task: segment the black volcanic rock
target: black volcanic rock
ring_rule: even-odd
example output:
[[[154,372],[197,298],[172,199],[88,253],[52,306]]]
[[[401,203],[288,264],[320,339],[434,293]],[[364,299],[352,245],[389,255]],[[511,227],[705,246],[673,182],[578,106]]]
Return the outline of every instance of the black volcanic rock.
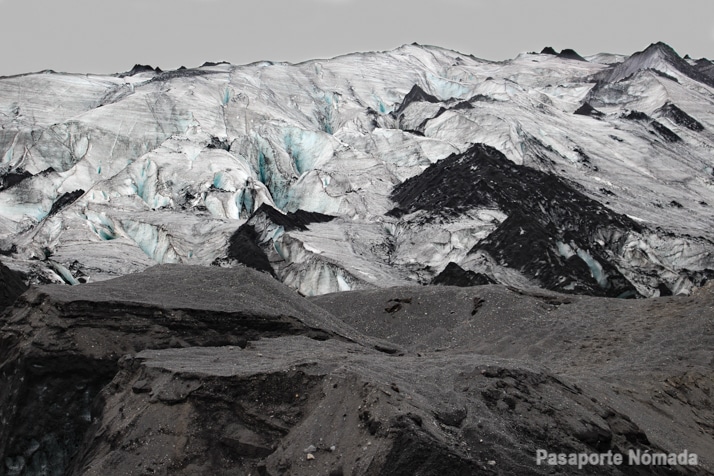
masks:
[[[575,51],[572,49],[563,49],[557,56],[560,58],[566,59],[586,62],[588,60],[586,60]]]
[[[425,92],[422,88],[415,84],[409,92],[404,98],[399,106],[395,111],[397,115],[404,111],[409,104],[416,102],[425,102],[436,103],[440,102],[439,99],[432,95]]]
[[[622,116],[620,116],[624,119],[638,121],[651,120],[651,118],[645,113],[638,111],[631,111],[626,114]]]
[[[243,225],[230,237],[227,258],[236,260],[239,263],[262,272],[266,272],[275,277],[276,276],[267,256],[260,246],[258,234],[253,226],[246,223]]]
[[[395,187],[391,197],[400,205],[389,214],[398,215],[424,209],[438,215],[448,215],[481,206],[496,206],[509,213],[520,209],[534,215],[544,204],[550,209],[545,212],[555,220],[561,208],[567,208],[574,214],[582,214],[584,220],[595,219],[592,215],[605,215],[595,220],[608,225],[619,225],[629,227],[639,227],[631,219],[608,210],[601,204],[583,194],[555,175],[513,163],[497,150],[484,144],[476,144],[462,154],[454,154],[432,165],[419,175],[409,179]]]
[[[668,142],[672,143],[681,142],[681,137],[665,126],[656,120],[652,120],[650,124],[656,133]]]
[[[0,178],[0,190],[4,190],[12,187],[20,183],[26,179],[33,176],[32,174],[24,170],[19,172],[11,172],[6,174]]]
[[[555,49],[550,46],[546,46],[541,50],[540,54],[553,55],[563,59],[566,59],[586,62],[587,60],[577,53],[575,50],[567,48],[562,50],[561,52],[557,52]]]
[[[535,279],[546,289],[598,296],[623,297],[633,297],[639,295],[634,287],[608,259],[608,252],[583,233],[578,236],[571,232],[563,234],[554,223],[544,223],[520,212],[514,212],[490,235],[481,241],[472,249],[471,253],[481,250],[488,252],[493,258]],[[581,252],[564,257],[554,242],[561,241],[569,244],[584,243],[576,246]],[[592,266],[598,266],[603,278],[597,276]]]
[[[53,204],[47,216],[51,216],[57,213],[67,206],[74,202],[86,192],[81,189],[70,192],[64,192]]]
[[[698,121],[689,115],[674,104],[668,101],[664,106],[660,107],[657,112],[671,120],[678,125],[685,127],[695,132],[700,132],[704,130],[704,126]]]
[[[286,231],[297,230],[303,231],[308,229],[308,225],[312,223],[322,223],[331,221],[335,218],[329,215],[301,210],[285,213],[279,211],[267,204],[262,204],[251,216],[247,222],[242,225],[230,236],[226,257],[228,261],[233,260],[254,269],[268,273],[277,279],[275,272],[266,253],[261,246],[259,234],[253,223],[267,221],[281,227]],[[214,261],[213,265],[219,265],[223,263],[223,259],[219,258]]]
[[[123,77],[132,76],[141,73],[160,73],[163,71],[158,67],[153,67],[149,65],[135,64],[132,69],[126,72],[118,74],[119,77]]]
[[[602,112],[594,108],[586,101],[573,113],[577,115],[582,115],[589,116],[597,118],[604,116]]]
[[[215,137],[211,137],[211,141],[205,146],[209,149],[219,149],[227,151],[231,151],[230,150],[231,143],[226,139],[217,137],[213,136]]]
[[[220,61],[216,62],[210,61],[206,61],[200,66],[203,67],[210,67],[225,64],[230,64],[229,62],[225,61]]]
[[[631,111],[626,114],[619,116],[623,119],[634,121],[646,121],[651,128],[650,132],[659,136],[668,142],[672,143],[681,142],[681,137],[661,123],[653,119],[645,113],[638,111]],[[658,110],[665,117],[670,118],[676,123],[695,130],[700,123],[692,118],[672,104],[670,107],[666,105]]]
[[[454,286],[465,287],[491,284],[495,284],[495,281],[491,278],[483,274],[465,270],[455,263],[454,262],[450,262],[441,273],[440,273],[432,280],[431,284],[436,285]]]
[[[706,77],[707,77],[714,81],[714,64],[711,60],[704,58],[700,58],[702,59],[697,60],[694,66],[695,70]]]
[[[472,98],[468,101],[460,101],[454,106],[449,109],[452,110],[464,110],[473,109],[474,107],[471,101],[475,101],[478,99]]]
[[[628,217],[614,212],[580,192],[563,180],[554,175],[514,164],[498,151],[486,145],[477,144],[463,154],[451,156],[427,168],[423,173],[404,182],[394,189],[392,197],[399,205],[389,213],[397,217],[419,210],[429,211],[429,217],[456,216],[479,207],[496,207],[510,216],[490,235],[475,246],[470,252],[486,251],[498,261],[523,273],[548,288],[565,292],[591,293],[596,295],[619,296],[637,295],[635,289],[611,261],[610,255],[617,253],[621,237],[632,231],[641,231],[641,226]],[[573,251],[571,256],[562,256],[564,245]]]
[[[8,268],[2,263],[0,261],[0,312],[14,303],[17,298],[27,290],[27,287],[21,277],[18,273]]]
[[[321,342],[295,336],[262,340],[246,348],[191,348],[156,351],[148,350],[121,361],[115,378],[100,395],[106,404],[71,469],[76,474],[126,473],[139,464],[175,474],[253,473],[307,475],[346,467],[352,475],[370,474],[376,469],[388,475],[499,474],[488,469],[495,457],[499,470],[509,474],[548,474],[550,468],[535,466],[530,445],[554,445],[562,451],[612,450],[617,447],[657,451],[644,432],[624,414],[596,401],[572,384],[539,367],[519,366],[501,359],[468,354],[390,357],[357,345],[329,340]],[[108,442],[129,443],[136,435],[146,443],[135,447]],[[554,418],[547,408],[558,401],[561,409]],[[133,421],[130,430],[122,422],[122,416]],[[516,416],[530,408],[530,419]],[[654,468],[653,474],[671,474]]]
[[[312,223],[324,223],[332,220],[336,217],[315,212],[309,212],[301,209],[294,212],[290,212],[284,213],[279,211],[267,204],[263,204],[255,211],[251,218],[264,216],[276,225],[281,226],[287,231],[294,230],[307,230],[308,225]]]

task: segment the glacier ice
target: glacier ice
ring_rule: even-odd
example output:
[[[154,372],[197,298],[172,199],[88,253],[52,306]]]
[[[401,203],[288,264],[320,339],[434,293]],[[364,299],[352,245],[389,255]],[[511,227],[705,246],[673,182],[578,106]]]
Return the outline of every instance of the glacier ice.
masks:
[[[174,250],[170,240],[170,236],[163,230],[150,224],[138,222],[130,220],[125,220],[121,222],[123,228],[129,237],[134,240],[143,251],[152,259],[158,263],[176,263],[181,261]]]
[[[66,267],[54,261],[50,261],[50,265],[54,268],[66,283],[71,285],[75,285],[79,284],[79,282]]]
[[[582,249],[578,249],[576,253],[588,266],[593,277],[602,288],[606,288],[608,284],[608,280],[607,273],[605,273],[601,264],[595,259],[592,256],[588,251]]]
[[[525,54],[506,62],[489,62],[436,47],[407,45],[388,52],[360,54],[298,64],[262,62],[244,66],[220,64],[161,74],[141,72],[125,75],[76,75],[49,73],[0,78],[0,174],[25,178],[0,190],[0,242],[15,244],[18,252],[8,258],[18,270],[47,268],[55,281],[65,276],[41,256],[46,248],[57,265],[101,279],[140,269],[154,262],[189,262],[207,265],[224,256],[228,237],[265,204],[283,212],[314,211],[339,217],[335,222],[310,224],[309,230],[289,230],[259,222],[260,240],[280,278],[305,294],[429,281],[452,261],[469,270],[484,271],[503,282],[524,284],[531,279],[482,252],[468,253],[510,216],[507,211],[491,206],[477,207],[439,222],[429,222],[423,215],[386,216],[396,206],[389,196],[396,185],[422,173],[429,166],[481,142],[500,150],[511,162],[558,176],[618,214],[637,217],[644,231],[618,232],[593,231],[592,243],[615,244],[607,257],[594,248],[562,238],[551,243],[552,252],[564,260],[577,256],[601,286],[607,286],[613,268],[628,278],[642,295],[654,295],[662,282],[677,292],[688,292],[714,269],[711,231],[714,225],[714,166],[710,152],[714,144],[714,88],[661,44],[633,56],[600,54],[576,62],[550,55]],[[60,196],[79,189],[87,193],[52,217],[47,215]],[[673,107],[702,124],[699,131],[671,118]],[[434,98],[401,105],[415,85]],[[603,113],[601,118],[573,114],[585,101]],[[682,139],[678,144],[666,143],[654,120]]]

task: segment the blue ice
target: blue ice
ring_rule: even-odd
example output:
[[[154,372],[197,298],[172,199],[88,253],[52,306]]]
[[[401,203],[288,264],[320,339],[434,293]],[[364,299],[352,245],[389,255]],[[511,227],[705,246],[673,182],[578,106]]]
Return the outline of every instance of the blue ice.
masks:
[[[607,275],[604,271],[601,264],[590,255],[587,251],[580,249],[577,250],[577,255],[587,264],[590,269],[592,277],[597,281],[600,287],[605,288],[608,286],[608,282]]]

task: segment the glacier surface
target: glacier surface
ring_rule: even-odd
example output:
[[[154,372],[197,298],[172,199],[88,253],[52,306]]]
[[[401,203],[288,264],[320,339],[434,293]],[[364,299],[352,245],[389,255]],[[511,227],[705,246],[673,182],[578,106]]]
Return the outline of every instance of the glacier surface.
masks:
[[[603,54],[578,60],[556,55],[527,53],[509,61],[492,62],[437,47],[407,45],[388,52],[362,53],[295,64],[264,62],[241,66],[222,63],[168,72],[145,70],[106,76],[44,72],[0,79],[0,248],[5,264],[24,273],[31,282],[81,283],[136,272],[158,262],[232,266],[228,243],[236,230],[248,225],[278,279],[308,295],[355,289],[431,282],[450,262],[513,286],[543,286],[570,292],[655,296],[665,293],[687,293],[714,274],[714,74],[710,60],[685,60],[661,42],[631,56]],[[513,165],[512,174],[489,185],[489,169],[480,169],[479,186],[494,190],[490,200],[460,202],[467,188],[440,187],[440,209],[416,208],[402,212],[394,190],[446,161],[470,156],[476,144],[499,153],[497,159]],[[527,190],[524,170],[559,179],[546,183],[564,190],[548,199],[532,197],[533,207],[513,207],[506,201],[529,202],[528,195],[508,194],[508,188]],[[285,216],[300,211],[331,215],[334,220],[285,226],[279,216],[259,212],[267,206]],[[585,216],[578,203],[554,204],[574,197],[593,202],[588,211],[613,220],[617,227]],[[519,228],[512,226],[519,213],[538,218]],[[517,249],[538,243],[526,260]]]

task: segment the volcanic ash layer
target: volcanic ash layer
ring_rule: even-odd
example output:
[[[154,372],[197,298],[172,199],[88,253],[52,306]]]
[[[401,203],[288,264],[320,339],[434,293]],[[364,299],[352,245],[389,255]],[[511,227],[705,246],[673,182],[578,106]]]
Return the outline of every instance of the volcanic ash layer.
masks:
[[[553,467],[535,465],[538,448],[559,453],[644,451],[699,454],[699,467],[587,467],[582,474],[713,474],[714,414],[709,398],[714,385],[711,363],[714,358],[714,288],[706,286],[690,296],[632,300],[565,295],[547,291],[525,292],[492,284],[472,287],[412,286],[331,294],[307,299],[266,274],[239,265],[233,268],[161,265],[133,275],[79,286],[50,285],[30,288],[1,318],[0,341],[0,458],[3,474],[180,474],[348,475],[551,474]]]

